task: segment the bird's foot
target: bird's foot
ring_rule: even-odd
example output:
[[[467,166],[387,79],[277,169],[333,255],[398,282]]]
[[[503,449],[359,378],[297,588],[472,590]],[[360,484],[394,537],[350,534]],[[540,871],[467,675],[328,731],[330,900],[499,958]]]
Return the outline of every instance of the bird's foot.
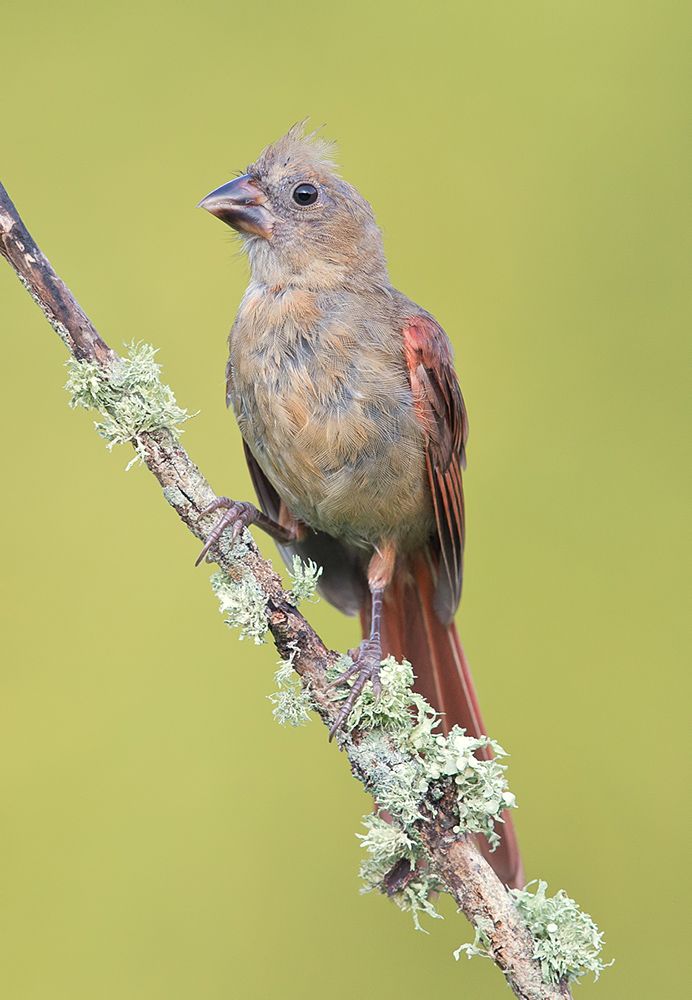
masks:
[[[207,537],[204,545],[194,565],[199,566],[227,528],[231,527],[231,542],[235,542],[244,528],[255,522],[258,518],[259,512],[253,504],[246,502],[232,500],[227,497],[223,496],[218,498],[201,512],[202,516],[211,514],[218,510],[224,510],[223,514]]]
[[[341,707],[336,719],[331,728],[329,734],[330,741],[347,720],[358,698],[364,689],[367,682],[371,682],[375,698],[379,698],[381,691],[380,671],[382,658],[381,642],[377,639],[367,639],[362,641],[356,649],[348,651],[354,664],[329,684],[330,688],[342,685],[354,678],[349,694]]]

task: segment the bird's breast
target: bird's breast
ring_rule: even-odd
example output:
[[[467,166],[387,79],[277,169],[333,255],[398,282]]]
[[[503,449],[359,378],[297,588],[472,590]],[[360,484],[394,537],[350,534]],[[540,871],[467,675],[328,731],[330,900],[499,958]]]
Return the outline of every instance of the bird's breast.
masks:
[[[374,544],[386,534],[406,535],[428,530],[431,513],[425,478],[423,435],[414,411],[400,340],[388,319],[347,307],[337,308],[304,291],[260,294],[250,287],[230,336],[229,394],[242,434],[260,465],[292,513],[312,527],[359,544]]]

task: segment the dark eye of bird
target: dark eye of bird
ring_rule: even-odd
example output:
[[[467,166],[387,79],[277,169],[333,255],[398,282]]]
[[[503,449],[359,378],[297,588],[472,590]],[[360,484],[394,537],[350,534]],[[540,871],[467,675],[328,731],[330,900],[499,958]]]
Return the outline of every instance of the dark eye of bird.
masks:
[[[297,185],[293,192],[293,198],[296,203],[301,206],[307,206],[315,203],[318,197],[318,193],[317,189],[314,185],[307,183]]]

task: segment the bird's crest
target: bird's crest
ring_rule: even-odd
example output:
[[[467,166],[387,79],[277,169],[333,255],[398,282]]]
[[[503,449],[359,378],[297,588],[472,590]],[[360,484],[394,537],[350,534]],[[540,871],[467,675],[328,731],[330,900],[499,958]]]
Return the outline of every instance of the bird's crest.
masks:
[[[334,173],[335,165],[334,155],[335,151],[335,144],[319,135],[319,129],[306,132],[308,118],[292,126],[286,134],[264,149],[255,163],[249,168],[248,172],[264,175],[275,172],[285,173],[304,172],[316,175],[327,173]]]

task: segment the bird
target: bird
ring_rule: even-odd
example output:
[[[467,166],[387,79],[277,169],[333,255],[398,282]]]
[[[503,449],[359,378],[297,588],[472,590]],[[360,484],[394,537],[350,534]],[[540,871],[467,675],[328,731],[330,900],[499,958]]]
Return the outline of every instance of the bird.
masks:
[[[363,640],[351,653],[352,665],[335,683],[351,685],[329,737],[344,725],[358,696],[369,682],[379,695],[381,662],[389,655],[410,661],[416,674],[415,687],[440,714],[444,733],[456,724],[476,738],[486,733],[467,660],[453,619],[461,598],[465,533],[463,478],[469,424],[448,338],[435,318],[397,289],[390,282],[381,233],[369,202],[336,170],[333,145],[301,121],[263,151],[245,171],[205,196],[198,205],[236,231],[250,263],[250,279],[230,332],[225,398],[235,415],[258,505],[220,495],[203,513],[222,512],[197,559],[199,565],[227,529],[234,539],[251,524],[270,534],[287,564],[296,554],[323,567],[318,589],[326,600],[348,615],[360,615]],[[523,871],[513,824],[505,812],[501,846],[491,855],[482,837],[480,846],[506,886],[523,885]]]

